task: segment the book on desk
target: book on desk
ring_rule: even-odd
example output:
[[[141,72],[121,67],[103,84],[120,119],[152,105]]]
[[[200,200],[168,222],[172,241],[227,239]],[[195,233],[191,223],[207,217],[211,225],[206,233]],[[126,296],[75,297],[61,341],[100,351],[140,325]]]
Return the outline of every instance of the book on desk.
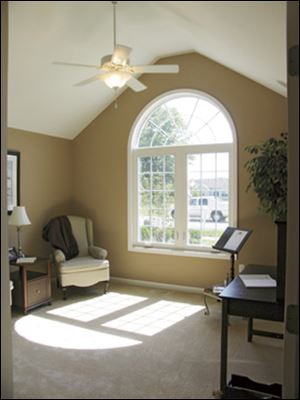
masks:
[[[245,287],[254,288],[266,288],[270,287],[274,288],[278,285],[277,284],[276,280],[272,278],[269,274],[239,274],[239,277],[242,281]]]
[[[220,294],[225,288],[225,286],[221,286],[215,285],[212,287],[212,292],[216,294]]]
[[[16,264],[29,264],[34,263],[37,259],[37,257],[21,257],[16,260]]]

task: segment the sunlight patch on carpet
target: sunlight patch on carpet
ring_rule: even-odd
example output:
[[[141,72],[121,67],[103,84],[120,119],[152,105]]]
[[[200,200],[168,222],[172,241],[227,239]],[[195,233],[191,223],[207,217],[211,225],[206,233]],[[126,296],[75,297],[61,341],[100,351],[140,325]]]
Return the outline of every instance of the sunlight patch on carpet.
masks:
[[[122,294],[114,292],[108,292],[110,293],[91,299],[74,303],[48,311],[46,312],[50,314],[85,322],[88,322],[93,320],[104,316],[114,312],[139,303],[148,299],[147,298],[133,295]]]
[[[15,330],[19,335],[32,342],[52,347],[67,349],[89,350],[110,349],[133,346],[143,343],[140,341],[134,340],[115,335],[95,331],[56,321],[50,320],[46,318],[31,315],[20,318],[15,324]]]
[[[163,330],[204,309],[204,306],[193,305],[170,301],[158,301],[156,303],[133,312],[103,324],[102,326],[116,329],[140,334],[148,336],[152,336],[159,332],[163,331]]]

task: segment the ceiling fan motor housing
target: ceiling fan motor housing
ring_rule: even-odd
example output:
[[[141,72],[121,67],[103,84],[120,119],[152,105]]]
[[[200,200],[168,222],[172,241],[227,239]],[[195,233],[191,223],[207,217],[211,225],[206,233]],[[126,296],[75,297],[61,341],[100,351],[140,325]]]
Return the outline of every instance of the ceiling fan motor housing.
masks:
[[[101,59],[101,65],[105,65],[103,64],[108,63],[111,61],[112,55],[105,55],[107,56],[103,56]]]

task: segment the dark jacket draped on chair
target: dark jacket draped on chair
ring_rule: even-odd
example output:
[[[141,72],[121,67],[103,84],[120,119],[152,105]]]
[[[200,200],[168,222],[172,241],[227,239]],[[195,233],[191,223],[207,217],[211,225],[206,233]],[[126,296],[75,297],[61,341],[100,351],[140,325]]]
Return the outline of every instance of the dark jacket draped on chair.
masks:
[[[50,220],[48,224],[43,228],[43,232],[42,236],[45,241],[50,242],[51,246],[62,251],[64,254],[67,260],[76,257],[79,253],[78,246],[73,234],[70,222],[67,216],[59,216]]]

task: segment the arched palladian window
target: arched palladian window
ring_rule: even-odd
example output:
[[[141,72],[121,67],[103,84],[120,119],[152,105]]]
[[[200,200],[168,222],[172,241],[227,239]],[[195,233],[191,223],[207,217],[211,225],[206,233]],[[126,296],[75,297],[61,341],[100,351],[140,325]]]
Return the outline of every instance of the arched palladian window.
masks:
[[[234,126],[230,116],[222,104],[207,94],[192,90],[179,90],[163,95],[156,99],[143,110],[135,122],[130,136],[128,150],[128,203],[129,249],[138,251],[161,252],[168,252],[172,249],[171,254],[215,256],[211,248],[228,225],[236,226],[236,178],[237,174],[236,151],[237,146]]]

